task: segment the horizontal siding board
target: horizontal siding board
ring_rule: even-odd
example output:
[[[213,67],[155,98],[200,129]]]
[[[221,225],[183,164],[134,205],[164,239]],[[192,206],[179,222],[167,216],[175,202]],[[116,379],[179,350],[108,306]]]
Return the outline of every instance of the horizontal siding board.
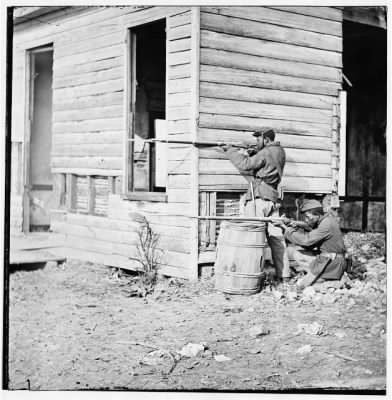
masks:
[[[177,134],[185,134],[190,133],[190,128],[191,130],[190,124],[190,120],[188,119],[186,120],[180,120],[178,121],[174,120],[170,121],[170,120],[167,122],[168,126],[168,133],[172,135]]]
[[[275,140],[279,141],[284,148],[301,148],[308,149],[331,150],[332,146],[331,139],[330,137],[323,137],[299,135],[293,135],[284,133],[280,133]],[[225,130],[202,128],[198,128],[198,137],[200,141],[207,141],[232,142],[236,143],[241,142],[256,144],[252,131],[243,131]],[[222,154],[223,158],[225,156],[222,150],[217,148],[200,148],[199,155],[202,158],[214,158],[218,154]]]
[[[340,69],[327,66],[323,66],[295,61],[290,61],[245,54],[230,51],[202,48],[200,52],[200,63],[207,65],[211,65],[230,68],[276,74],[281,75],[298,77],[314,79],[337,82],[341,82],[341,73]]]
[[[84,121],[68,122],[59,122],[53,124],[53,134],[62,133],[69,133],[76,132],[74,133],[97,131],[110,131],[123,129],[123,118],[105,118],[103,119],[96,119]]]
[[[85,96],[89,96],[99,94],[116,92],[124,90],[124,82],[123,78],[115,79],[83,85],[79,85],[74,87],[68,87],[54,90],[53,95],[53,103],[61,102],[63,98],[64,99],[77,98]]]
[[[241,18],[231,17],[202,12],[200,21],[201,29],[207,29],[212,31],[241,36],[250,37],[302,46],[337,52],[342,51],[342,42],[341,38],[329,35],[289,28],[256,21],[246,20]]]
[[[123,131],[111,131],[107,132],[96,132],[74,133],[66,133],[56,134],[52,136],[52,146],[63,145],[68,145],[72,144],[77,145],[93,144],[97,145],[104,144],[123,144]]]
[[[191,39],[189,38],[183,38],[185,39],[181,39],[173,41],[168,41],[167,44],[168,52],[169,54],[178,52],[183,51],[190,50],[191,48]]]
[[[184,78],[189,78],[191,75],[191,69],[190,64],[183,64],[179,65],[169,66],[167,75],[169,80]]]
[[[51,158],[51,166],[55,168],[77,168],[84,169],[82,168],[91,169],[110,169],[122,171],[123,165],[123,161],[122,157],[96,156],[92,157],[84,156],[57,156]]]
[[[334,21],[312,16],[303,15],[286,11],[265,7],[259,7],[255,6],[247,7],[241,6],[243,7],[202,7],[201,10],[211,13],[228,16],[235,17],[277,25],[335,36],[342,36],[342,29],[340,21]]]
[[[190,92],[191,88],[190,87],[190,80],[189,76],[184,78],[180,78],[169,80],[167,83],[167,88],[166,90],[169,95],[172,93],[177,93]]]
[[[330,193],[332,189],[332,179],[328,178],[313,177],[288,177],[284,176],[282,179],[282,185],[285,192],[320,193]],[[239,175],[200,175],[199,180],[200,190],[216,191],[235,190],[240,190],[244,191],[247,189],[248,185],[246,178],[238,174]]]
[[[64,157],[65,156],[73,157],[84,156],[96,157],[103,156],[120,157],[123,155],[124,147],[122,143],[112,144],[82,144],[62,144],[60,145],[54,144],[52,148],[51,155],[53,157],[60,156]]]
[[[184,93],[174,93],[167,96],[167,106],[170,107],[176,107],[180,106],[189,105],[191,101],[191,96],[190,92],[186,92]]]
[[[331,171],[330,164],[325,164],[310,162],[287,162],[284,169],[284,176],[301,177],[331,177]],[[228,160],[206,159],[200,159],[199,166],[200,175],[235,175],[239,170]]]
[[[200,97],[200,112],[205,113],[209,112],[214,114],[238,116],[253,117],[257,117],[261,115],[267,119],[279,119],[293,121],[311,122],[330,125],[332,121],[331,111],[327,110],[313,109],[290,106],[258,103],[247,101],[243,101],[208,98]]]
[[[190,23],[188,24],[179,26],[171,28],[169,28],[167,33],[167,37],[169,41],[173,41],[179,39],[188,38],[186,37],[191,37],[191,25]]]
[[[169,29],[179,26],[192,23],[191,22],[191,14],[190,10],[189,10],[180,14],[174,15],[169,18],[167,24]]]
[[[123,104],[124,96],[124,92],[115,92],[113,93],[103,93],[99,94],[80,97],[79,98],[59,99],[53,103],[53,112],[55,113],[58,111],[67,110],[65,111],[88,109],[94,107],[100,107],[120,105]]]
[[[190,118],[190,106],[182,106],[184,107],[178,106],[180,107],[168,107],[167,110],[167,114],[166,119],[171,121],[178,120],[186,120]]]
[[[277,104],[282,105],[321,109],[332,110],[333,96],[318,95],[269,89],[256,88],[243,86],[239,86],[234,84],[222,84],[211,82],[200,82],[200,96],[221,99],[252,101],[259,103],[270,104]]]
[[[169,53],[167,61],[169,66],[179,65],[184,64],[189,64],[190,62],[191,51],[189,50],[185,50],[187,51],[182,51],[174,53]]]
[[[71,72],[73,71],[68,71],[68,73],[63,75],[56,74],[54,77],[53,84],[52,88],[54,89],[70,87],[88,84],[102,82],[115,79],[122,78],[124,74],[124,68],[121,66],[119,67],[110,68],[99,71],[89,72],[82,74],[76,75]]]
[[[123,67],[124,63],[124,59],[121,53],[116,56],[109,58],[95,61],[83,64],[76,64],[72,65],[72,69],[68,66],[61,66],[57,65],[56,60],[54,60],[54,80],[58,77],[62,78],[63,77],[76,76],[80,74],[90,73],[94,72],[101,71],[118,67]]]
[[[334,21],[342,22],[343,18],[343,14],[341,10],[339,10],[335,7],[315,6],[314,7],[310,6],[302,6],[304,7],[296,6],[288,6],[284,7],[280,6],[271,6],[270,8],[281,10],[302,15],[307,15]]]
[[[211,48],[230,51],[258,56],[302,62],[311,64],[341,68],[342,66],[342,58],[341,53],[303,47],[295,45],[275,42],[259,39],[210,31],[202,29],[201,32],[201,48]]]
[[[67,57],[93,50],[106,48],[112,46],[117,45],[124,42],[124,31],[119,26],[117,31],[113,33],[106,34],[102,34],[97,37],[83,37],[77,42],[68,43],[66,42],[57,46],[56,45],[55,56],[58,61],[61,58]]]
[[[250,130],[254,131],[259,129],[264,126],[272,127],[278,134],[285,133],[301,135],[318,136],[322,136],[331,137],[331,127],[325,124],[309,123],[291,121],[257,118],[234,116],[219,114],[200,113],[199,118],[199,127],[204,128],[209,128],[235,130]]]
[[[123,114],[123,105],[113,105],[115,106],[110,106],[94,108],[87,108],[80,110],[76,110],[66,111],[68,110],[60,111],[54,111],[52,122],[65,122],[78,121],[91,120],[95,118],[100,119],[107,117],[108,118],[112,118],[121,117]]]
[[[287,91],[336,96],[341,85],[337,83],[311,79],[279,75],[270,73],[266,73],[214,66],[201,65],[200,70],[200,81],[209,82],[229,84],[233,84],[241,86],[254,87]]]

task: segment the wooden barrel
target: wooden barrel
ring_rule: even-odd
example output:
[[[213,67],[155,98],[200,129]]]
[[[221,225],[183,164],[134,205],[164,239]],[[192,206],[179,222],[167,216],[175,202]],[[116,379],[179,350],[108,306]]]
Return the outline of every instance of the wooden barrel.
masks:
[[[263,223],[233,222],[224,221],[221,225],[217,245],[217,254],[215,264],[215,287],[222,292],[232,294],[253,294],[259,292],[261,288],[262,273],[264,262],[264,249],[268,246],[265,233],[266,225]]]

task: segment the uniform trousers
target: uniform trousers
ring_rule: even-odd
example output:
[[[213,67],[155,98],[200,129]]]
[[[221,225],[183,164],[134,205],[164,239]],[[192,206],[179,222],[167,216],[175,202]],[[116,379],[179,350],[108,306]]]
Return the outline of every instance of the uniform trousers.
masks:
[[[290,277],[290,273],[289,260],[286,243],[282,232],[281,228],[275,226],[270,223],[266,223],[266,235],[268,244],[271,249],[272,256],[277,278],[286,278]],[[274,202],[268,200],[264,200],[260,198],[256,198],[255,200],[247,201],[244,208],[244,216],[273,217],[279,217],[279,213],[278,208]]]

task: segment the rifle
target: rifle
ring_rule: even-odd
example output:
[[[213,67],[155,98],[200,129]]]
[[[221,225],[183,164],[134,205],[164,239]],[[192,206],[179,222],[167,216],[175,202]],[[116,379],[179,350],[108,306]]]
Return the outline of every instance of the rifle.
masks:
[[[203,141],[196,141],[182,140],[164,139],[160,139],[152,138],[150,139],[139,139],[146,143],[160,143],[183,144],[187,144],[196,146],[201,147],[219,147],[223,145],[230,145],[237,148],[247,149],[256,148],[257,144],[248,144],[237,142],[225,142]],[[128,141],[133,142],[137,140],[136,138],[129,138]]]

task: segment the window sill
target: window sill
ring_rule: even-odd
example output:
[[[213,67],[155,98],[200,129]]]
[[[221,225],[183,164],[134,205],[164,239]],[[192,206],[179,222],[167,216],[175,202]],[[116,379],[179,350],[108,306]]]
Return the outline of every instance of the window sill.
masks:
[[[149,201],[156,202],[167,202],[168,198],[167,193],[159,192],[133,192],[131,193],[123,193],[121,194],[121,198],[127,200]]]

